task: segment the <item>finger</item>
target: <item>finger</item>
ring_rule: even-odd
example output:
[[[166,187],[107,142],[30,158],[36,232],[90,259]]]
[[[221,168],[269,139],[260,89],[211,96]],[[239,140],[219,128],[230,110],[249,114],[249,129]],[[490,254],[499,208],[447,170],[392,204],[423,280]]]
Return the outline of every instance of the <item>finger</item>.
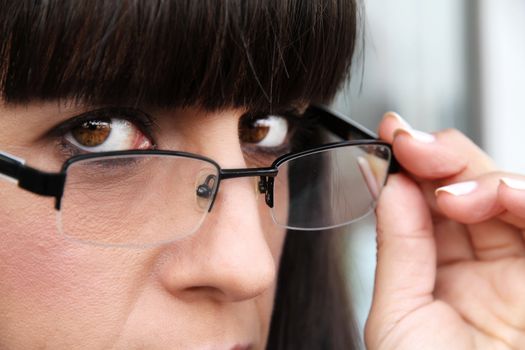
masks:
[[[515,175],[511,175],[507,176],[502,176],[499,188],[498,189],[498,199],[506,210],[500,217],[500,219],[525,231],[525,182],[524,177],[518,177]]]
[[[473,252],[476,258],[482,260],[490,260],[505,257],[525,255],[525,248],[521,231],[516,227],[500,220],[500,215],[506,211],[498,197],[501,173],[489,173],[467,182],[461,182],[436,189],[437,204],[441,212],[448,217],[461,223],[469,224],[468,229]]]
[[[498,190],[498,197],[501,204],[509,213],[513,215],[516,223],[518,223],[521,228],[525,227],[525,177],[519,177],[515,175],[509,175],[500,177],[500,184]]]
[[[452,129],[432,134],[424,133],[413,129],[396,114],[387,112],[379,128],[379,134],[382,139],[392,143],[396,158],[405,169],[418,178],[427,179],[443,179],[449,182],[456,182],[466,178],[472,177],[487,171],[494,170],[495,166],[488,156],[466,137],[458,131]]]
[[[500,177],[499,173],[494,172],[480,176],[468,181],[454,183],[446,186],[440,187],[435,190],[436,202],[441,212],[449,218],[464,224],[471,224],[483,222],[500,214],[505,210],[502,204],[498,200],[498,188],[500,181]]]
[[[472,244],[472,248],[475,256],[478,260],[496,260],[511,257],[520,257],[525,256],[525,246],[523,242],[523,238],[520,231],[513,226],[499,220],[490,220],[483,223],[470,225],[468,227]]]
[[[413,128],[399,115],[395,112],[390,111],[384,114],[382,121],[380,122],[378,132],[379,138],[389,143],[393,142],[395,131],[399,129],[404,129],[408,130]]]
[[[502,219],[521,228],[525,226],[525,177],[501,172],[493,172],[482,175],[470,181],[461,182],[437,188],[435,192],[436,202],[441,213],[450,218],[466,224],[480,223],[492,218],[497,218]],[[512,222],[505,220],[510,217],[514,218]]]
[[[390,177],[379,199],[377,210],[377,262],[373,302],[367,328],[374,329],[380,324],[385,325],[393,325],[404,316],[419,307],[432,301],[436,269],[436,254],[432,223],[429,210],[417,185],[404,175],[398,174]]]
[[[407,170],[418,177],[425,179],[443,179],[447,182],[455,182],[475,176],[488,171],[494,171],[496,168],[488,156],[465,136],[456,130],[450,129],[432,134],[436,138],[431,142],[423,142],[419,134],[402,129],[398,129],[394,134],[393,147],[395,156],[402,166]]]
[[[502,221],[514,226],[515,227],[523,231],[525,236],[525,223],[523,217],[521,217],[508,211],[503,212],[499,217]]]
[[[437,260],[438,267],[463,261],[472,261],[475,257],[473,252],[468,230],[467,230],[466,226],[452,220],[442,219],[434,223],[434,233],[436,242]]]

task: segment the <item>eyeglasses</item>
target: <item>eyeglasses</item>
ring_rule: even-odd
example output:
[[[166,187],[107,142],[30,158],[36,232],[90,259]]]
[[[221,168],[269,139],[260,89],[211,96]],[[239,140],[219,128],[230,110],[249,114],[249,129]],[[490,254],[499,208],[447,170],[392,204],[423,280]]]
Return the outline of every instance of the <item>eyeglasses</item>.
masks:
[[[0,174],[18,183],[19,187],[37,194],[55,197],[55,208],[57,212],[57,230],[66,236],[83,242],[121,246],[150,246],[174,241],[197,231],[214,204],[222,181],[243,177],[258,177],[258,191],[262,194],[276,224],[288,229],[299,230],[320,230],[338,227],[359,219],[372,211],[388,174],[397,171],[398,167],[389,144],[377,140],[371,132],[322,107],[310,107],[306,114],[315,114],[326,129],[343,138],[353,135],[359,139],[333,143],[278,157],[269,168],[223,169],[213,160],[199,155],[183,152],[159,150],[131,150],[78,155],[67,160],[59,173],[44,172],[25,165],[22,159],[0,152]]]

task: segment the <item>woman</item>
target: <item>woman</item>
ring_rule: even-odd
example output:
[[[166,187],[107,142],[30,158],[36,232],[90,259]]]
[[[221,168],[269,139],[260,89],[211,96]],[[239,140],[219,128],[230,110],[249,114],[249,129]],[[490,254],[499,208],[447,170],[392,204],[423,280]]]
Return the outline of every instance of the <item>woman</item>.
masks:
[[[312,101],[328,101],[348,71],[354,43],[356,7],[350,2],[287,3],[147,1],[32,2],[9,1],[0,3],[1,45],[2,129],[0,151],[4,153],[4,176],[13,181],[1,181],[2,260],[0,349],[70,348],[222,349],[316,347],[347,348],[353,343],[342,279],[333,255],[336,237],[311,233],[291,238],[284,249],[285,229],[274,224],[264,198],[255,191],[256,176],[222,181],[211,211],[188,211],[196,205],[209,206],[206,196],[195,198],[194,183],[213,186],[205,181],[215,164],[172,157],[139,172],[122,162],[106,167],[102,161],[89,168],[78,163],[69,170],[59,212],[53,198],[28,192],[10,182],[24,183],[9,176],[13,157],[24,159],[29,166],[40,171],[57,172],[68,158],[81,154],[134,149],[183,151],[210,158],[224,168],[268,167],[277,156],[304,142],[312,128],[296,119]],[[283,271],[271,326],[279,265]],[[168,179],[178,187],[164,186],[166,168],[170,169]],[[120,241],[100,241],[100,237],[119,237]],[[196,164],[208,164],[194,174]],[[193,220],[193,213],[208,214]],[[327,288],[317,285],[321,279]]]
[[[350,1],[267,2],[97,1],[82,2],[52,1],[39,3],[12,1],[0,3],[1,28],[0,69],[2,98],[0,142],[2,175],[18,185],[1,181],[1,216],[0,348],[101,349],[347,349],[355,346],[338,260],[338,235],[320,231],[287,232],[285,228],[320,229],[341,224],[338,216],[305,214],[311,205],[302,206],[296,180],[340,186],[330,194],[344,192],[344,182],[325,181],[330,159],[283,158],[274,168],[271,163],[282,154],[310,149],[324,142],[319,125],[330,117],[309,105],[329,102],[348,72],[356,38],[357,7]],[[373,349],[513,346],[520,344],[519,285],[513,277],[521,272],[523,198],[513,187],[520,176],[493,172],[492,162],[464,137],[451,130],[431,136],[414,131],[395,115],[388,114],[380,126],[380,138],[392,144],[405,173],[391,175],[378,204],[378,267],[374,303],[367,327],[367,345]],[[360,143],[356,171],[368,193],[375,194],[390,148],[380,142]],[[326,198],[326,192],[311,191],[309,200]],[[466,180],[477,181],[441,188],[434,197],[435,188]],[[486,293],[475,299],[469,288]],[[501,177],[513,179],[505,184],[498,185]],[[358,217],[353,207],[344,214]],[[491,302],[477,306],[482,297]]]

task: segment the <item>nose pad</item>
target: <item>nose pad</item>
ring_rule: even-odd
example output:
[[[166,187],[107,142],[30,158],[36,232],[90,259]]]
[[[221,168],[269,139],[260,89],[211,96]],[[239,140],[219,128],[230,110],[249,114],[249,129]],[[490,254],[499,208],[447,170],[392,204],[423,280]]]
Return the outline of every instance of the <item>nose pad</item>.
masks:
[[[211,170],[202,170],[198,176],[195,186],[196,190],[195,197],[197,206],[200,210],[205,211],[209,210],[211,204],[213,200],[217,187],[218,178],[216,174],[210,174]]]
[[[270,176],[261,176],[259,180],[257,185],[259,193],[264,194],[265,194],[265,201],[267,205],[271,208],[273,208],[273,201],[274,177]]]

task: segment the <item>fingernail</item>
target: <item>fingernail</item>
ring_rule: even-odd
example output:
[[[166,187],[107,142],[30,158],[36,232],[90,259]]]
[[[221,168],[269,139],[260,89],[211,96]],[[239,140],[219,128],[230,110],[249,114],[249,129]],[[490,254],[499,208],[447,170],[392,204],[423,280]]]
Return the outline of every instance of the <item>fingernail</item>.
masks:
[[[431,134],[413,129],[412,128],[408,129],[400,128],[401,129],[397,129],[394,133],[394,139],[398,134],[403,133],[407,134],[416,140],[423,143],[431,143],[435,141],[435,136]]]
[[[503,177],[499,180],[507,186],[513,189],[524,190],[525,190],[525,181],[514,179],[506,177]]]
[[[406,129],[412,129],[411,125],[403,118],[397,113],[392,111],[386,113],[387,116],[390,116],[397,120],[398,123],[401,124],[401,128]]]
[[[445,192],[453,195],[456,196],[466,195],[471,193],[478,187],[477,182],[473,181],[465,181],[467,182],[462,182],[442,187],[439,188],[435,190],[435,192],[436,196],[439,192]]]

